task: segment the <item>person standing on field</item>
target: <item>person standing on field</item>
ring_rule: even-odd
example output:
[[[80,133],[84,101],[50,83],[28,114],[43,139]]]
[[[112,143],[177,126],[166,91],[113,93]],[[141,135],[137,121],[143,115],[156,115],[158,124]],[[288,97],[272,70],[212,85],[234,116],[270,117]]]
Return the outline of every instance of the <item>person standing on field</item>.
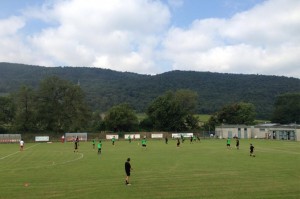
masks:
[[[125,185],[131,185],[129,182],[130,175],[132,168],[130,162],[130,158],[127,158],[127,161],[125,163],[125,170],[126,176],[125,181]]]
[[[24,142],[21,138],[20,143],[20,151],[23,151],[24,147]]]
[[[237,136],[236,141],[236,148],[239,149],[239,138]]]
[[[77,152],[78,152],[79,140],[78,136],[77,136],[74,142],[74,153]]]
[[[100,140],[97,147],[98,147],[98,155],[100,155],[101,154],[102,146],[101,140]]]
[[[177,147],[180,147],[180,140],[181,139],[177,138]]]
[[[250,156],[255,157],[254,151],[254,147],[251,143],[250,145]]]
[[[112,145],[115,145],[115,136],[113,136],[112,141]]]
[[[230,147],[231,141],[229,137],[228,136],[227,143],[227,149],[231,149],[231,145]]]
[[[146,138],[144,137],[141,142],[142,143],[142,147],[146,148],[147,144]]]
[[[92,140],[93,149],[95,149],[95,139]]]

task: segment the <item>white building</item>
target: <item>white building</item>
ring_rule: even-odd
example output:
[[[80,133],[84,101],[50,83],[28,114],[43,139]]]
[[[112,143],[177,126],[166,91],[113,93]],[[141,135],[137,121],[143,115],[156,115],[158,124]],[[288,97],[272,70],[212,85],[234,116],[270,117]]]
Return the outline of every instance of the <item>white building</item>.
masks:
[[[300,125],[292,124],[287,125],[275,124],[271,124],[267,123],[269,124],[261,124],[253,126],[241,125],[225,125],[217,126],[215,130],[216,134],[217,137],[221,138],[225,138],[230,137],[228,138],[237,137],[246,139],[249,138],[263,138],[267,139],[284,140],[289,140],[300,141]]]

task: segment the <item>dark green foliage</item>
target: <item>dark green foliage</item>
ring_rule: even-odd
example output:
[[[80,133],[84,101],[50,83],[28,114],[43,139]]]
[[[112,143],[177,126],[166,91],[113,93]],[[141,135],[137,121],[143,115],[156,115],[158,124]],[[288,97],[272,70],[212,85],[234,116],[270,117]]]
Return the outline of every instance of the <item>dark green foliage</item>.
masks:
[[[60,79],[56,77],[49,77],[42,81],[37,96],[38,116],[39,122],[38,124],[40,129],[45,130],[57,132],[76,132],[86,128],[90,117],[89,111],[84,101],[84,95],[82,91],[79,86],[72,84],[65,80]]]
[[[197,93],[187,90],[180,90],[176,92],[167,91],[164,95],[160,96],[153,101],[148,108],[147,113],[148,116],[153,125],[154,130],[169,131],[181,131],[195,128],[197,123],[196,118],[193,117],[196,101],[197,103]]]
[[[244,124],[249,125],[254,124],[254,121],[256,117],[255,107],[253,104],[249,103],[239,102],[241,103],[235,103],[228,105],[224,106],[220,111],[212,115],[207,123],[204,124],[204,129],[207,130],[215,129],[215,126],[222,124],[222,123],[227,124]]]
[[[14,124],[14,129],[18,132],[34,132],[38,130],[36,125],[37,121],[37,110],[38,108],[36,102],[37,99],[36,94],[32,89],[25,86],[22,86],[16,94],[15,96],[16,112],[16,116]]]
[[[241,103],[236,103],[228,105],[223,107],[221,111],[218,112],[217,117],[219,122],[229,124],[244,124],[249,125],[254,123],[255,118],[256,114],[254,105],[253,104],[240,102]]]
[[[105,123],[106,129],[111,131],[118,132],[126,132],[133,131],[137,130],[138,126],[138,119],[135,113],[131,107],[127,104],[119,104],[121,105],[114,106],[110,109],[105,117]]]
[[[297,122],[299,125],[300,121],[300,93],[288,93],[279,96],[276,98],[275,107],[272,117],[272,122],[277,123],[285,124]]]
[[[146,109],[152,100],[169,90],[174,91],[181,89],[188,89],[194,91],[198,94],[198,102],[196,105],[196,112],[199,114],[211,114],[221,109],[224,105],[244,101],[242,102],[252,103],[256,108],[257,118],[264,119],[269,119],[273,111],[273,107],[276,96],[289,92],[300,92],[300,79],[274,76],[254,75],[228,74],[205,72],[181,71],[174,71],[152,76],[148,75],[142,75],[125,72],[118,72],[105,69],[77,67],[42,67],[16,64],[0,63],[0,95],[16,92],[23,85],[37,89],[41,80],[54,75],[62,79],[68,80],[74,84],[80,83],[81,89],[85,92],[88,105],[95,111],[105,112],[113,106],[126,102],[138,112],[146,112]]]
[[[12,130],[14,118],[15,118],[15,106],[13,102],[13,100],[11,96],[6,96],[8,97],[0,97],[0,133],[6,133],[11,131],[9,130]]]

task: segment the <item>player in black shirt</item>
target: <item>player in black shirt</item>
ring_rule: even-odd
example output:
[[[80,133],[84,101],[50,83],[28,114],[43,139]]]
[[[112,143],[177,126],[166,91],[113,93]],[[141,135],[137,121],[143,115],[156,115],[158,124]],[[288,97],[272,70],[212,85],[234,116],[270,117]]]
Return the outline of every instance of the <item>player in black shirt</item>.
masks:
[[[251,143],[250,146],[250,156],[256,157],[255,156],[254,151],[254,147]]]
[[[239,149],[239,138],[236,138],[236,148]]]
[[[129,157],[125,163],[125,171],[126,175],[125,184],[127,185],[131,185],[129,182],[130,173],[132,169],[131,166],[130,162],[130,158]]]

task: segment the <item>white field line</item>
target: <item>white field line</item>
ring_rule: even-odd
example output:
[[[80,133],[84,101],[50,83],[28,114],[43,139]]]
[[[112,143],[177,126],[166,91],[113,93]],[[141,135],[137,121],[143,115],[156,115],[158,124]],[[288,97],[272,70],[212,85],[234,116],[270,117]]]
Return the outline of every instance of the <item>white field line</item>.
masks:
[[[279,149],[265,148],[258,148],[258,151],[274,151],[283,152],[289,154],[293,154],[300,155],[300,153],[292,151],[283,150]]]
[[[22,151],[18,151],[16,152],[15,152],[6,156],[0,158],[0,160],[4,159],[11,156],[21,152]],[[32,146],[28,147],[23,150],[26,150],[32,148],[40,144],[39,142],[38,144],[36,144]]]
[[[6,169],[0,171],[15,171],[20,170],[35,169],[43,168],[48,167],[52,167],[54,166],[67,164],[81,159],[85,156],[84,155],[83,153],[78,153],[78,155],[81,155],[79,157],[74,159],[59,163],[55,163],[53,160],[52,164],[46,165],[37,166],[27,167],[22,168],[10,169]]]

